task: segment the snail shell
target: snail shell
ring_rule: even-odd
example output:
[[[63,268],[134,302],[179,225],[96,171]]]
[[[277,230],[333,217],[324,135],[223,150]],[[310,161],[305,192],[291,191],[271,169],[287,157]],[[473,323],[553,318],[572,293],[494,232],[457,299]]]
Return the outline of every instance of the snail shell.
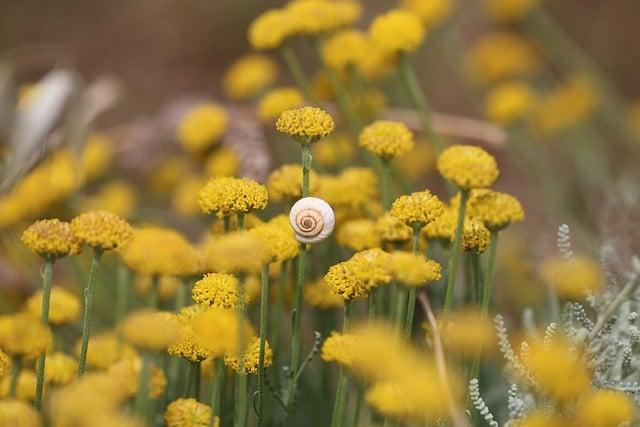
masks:
[[[335,225],[335,215],[333,210],[329,204],[320,198],[312,197],[307,197],[297,201],[291,209],[289,217],[291,226],[295,232],[296,240],[302,243],[317,243],[327,238],[333,230]]]

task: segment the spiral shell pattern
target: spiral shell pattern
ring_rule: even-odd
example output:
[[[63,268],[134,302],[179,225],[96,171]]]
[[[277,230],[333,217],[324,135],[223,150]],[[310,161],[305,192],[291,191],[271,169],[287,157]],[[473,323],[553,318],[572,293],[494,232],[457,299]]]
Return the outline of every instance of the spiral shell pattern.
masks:
[[[317,243],[327,238],[333,230],[335,225],[335,215],[333,210],[329,204],[320,198],[312,197],[307,197],[297,201],[291,209],[289,217],[291,226],[295,232],[297,242],[305,243]]]

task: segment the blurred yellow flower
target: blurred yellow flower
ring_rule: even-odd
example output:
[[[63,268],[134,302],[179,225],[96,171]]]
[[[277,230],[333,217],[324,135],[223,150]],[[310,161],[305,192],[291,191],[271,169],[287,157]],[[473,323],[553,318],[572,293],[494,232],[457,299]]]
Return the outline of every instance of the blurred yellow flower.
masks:
[[[441,276],[441,266],[436,262],[428,259],[422,255],[403,251],[395,251],[391,253],[391,267],[394,279],[404,285],[417,287],[422,286],[432,281],[439,280]]]
[[[349,367],[353,365],[355,357],[354,350],[354,342],[356,337],[349,333],[343,334],[332,330],[329,337],[324,340],[321,351],[321,359],[327,362],[335,362],[342,366]]]
[[[15,397],[18,399],[29,402],[33,400],[35,396],[36,382],[36,375],[32,370],[22,369],[18,375],[15,392]],[[0,402],[9,397],[10,379],[9,377],[5,377],[0,380]]]
[[[290,25],[293,27],[293,31],[298,35],[317,35],[323,33],[328,33],[355,23],[359,18],[362,12],[362,8],[359,2],[351,0],[334,1],[330,0],[298,0],[287,5],[286,10],[288,17],[291,21]]]
[[[267,181],[267,188],[270,198],[275,202],[284,200],[292,202],[302,197],[302,166],[298,164],[285,164],[271,172]],[[312,195],[318,190],[319,184],[319,178],[315,171],[309,170],[309,190]]]
[[[375,230],[378,237],[381,241],[394,243],[403,242],[410,240],[412,236],[412,229],[400,219],[395,217],[387,212],[376,220],[375,225]]]
[[[211,352],[213,358],[228,354],[238,353],[238,342],[239,328],[242,328],[245,345],[255,336],[255,332],[249,322],[243,319],[241,327],[238,323],[238,317],[235,310],[230,310],[215,308],[210,308],[202,313],[195,316],[192,321],[195,341]]]
[[[78,364],[77,360],[73,357],[62,352],[55,352],[47,355],[46,360],[45,381],[47,384],[60,385],[65,385],[70,383],[76,379]]]
[[[417,50],[423,42],[425,35],[425,29],[419,15],[404,9],[394,9],[382,15],[377,16],[370,25],[369,32],[372,41],[381,49],[385,52],[391,54],[402,53],[411,53]]]
[[[234,61],[225,73],[223,81],[223,87],[226,93],[231,99],[238,100],[249,100],[258,95],[274,83],[277,78],[278,70],[277,64],[273,60],[267,56],[259,54],[247,54]]]
[[[492,353],[496,349],[497,340],[493,322],[488,316],[482,314],[477,308],[471,307],[464,307],[452,312],[441,319],[441,334],[443,344],[449,352],[448,354],[470,359],[475,358],[481,351],[484,355]]]
[[[81,176],[87,180],[92,180],[102,175],[110,166],[115,155],[114,151],[113,142],[110,138],[103,134],[97,133],[91,133],[82,149],[80,157],[80,162]]]
[[[618,391],[602,389],[603,390],[594,390],[589,392],[579,400],[576,411],[575,420],[577,426],[588,427],[611,427],[625,425],[636,419],[636,409],[633,399],[628,395]]]
[[[198,176],[186,175],[179,183],[173,192],[171,203],[176,212],[185,217],[196,217],[202,214],[198,199],[200,191],[205,185],[208,182],[206,178]]]
[[[211,426],[218,427],[220,421],[212,423],[212,412],[211,407],[192,398],[186,399],[182,398],[174,401],[168,404],[164,415],[164,419],[167,427],[209,427]]]
[[[271,90],[265,93],[260,99],[257,107],[259,118],[264,122],[271,122],[278,118],[284,111],[301,107],[304,103],[304,97],[300,90],[294,87],[279,87]]]
[[[186,113],[179,124],[177,132],[177,137],[184,149],[191,153],[201,153],[207,150],[219,140],[226,131],[228,126],[228,118],[224,109],[216,104],[210,103],[203,103],[194,107]]]
[[[460,189],[483,188],[491,186],[499,176],[499,172],[495,158],[480,147],[465,145],[453,145],[444,150],[440,155],[437,161],[437,168],[440,174],[446,179],[457,185]]]
[[[292,229],[286,230],[278,224],[266,223],[253,228],[248,232],[259,239],[263,246],[270,256],[270,262],[278,262],[294,258],[298,253],[299,245],[296,240]]]
[[[425,140],[416,140],[412,150],[405,154],[398,156],[396,160],[399,169],[413,182],[417,182],[419,179],[424,178],[432,171],[433,171],[436,160],[436,153],[432,144]]]
[[[8,315],[0,316],[0,348],[9,355],[13,357],[22,357],[28,359],[34,359],[41,353],[45,352],[50,348],[52,336],[49,328],[41,324],[39,319],[35,319],[28,314],[24,313],[17,313]]]
[[[168,346],[174,342],[178,336],[178,328],[176,324],[169,319],[163,316],[158,312],[146,309],[130,313],[124,320],[120,327],[120,331],[124,339],[131,344],[143,350],[161,352],[166,350]]]
[[[243,366],[240,366],[237,352],[231,353],[224,356],[224,364],[240,374],[257,374],[259,361],[259,353],[260,339],[255,337],[248,343],[247,347],[242,356]],[[273,352],[269,345],[268,341],[265,341],[264,367],[268,367],[272,365]]]
[[[80,300],[75,294],[61,287],[55,286],[51,288],[49,314],[48,322],[52,325],[58,325],[72,323],[78,320],[80,312]],[[43,290],[37,290],[26,302],[26,308],[29,314],[39,320],[41,313]]]
[[[135,211],[137,200],[137,196],[135,188],[129,183],[123,180],[114,180],[102,186],[95,195],[89,197],[83,200],[81,204],[83,210],[103,210],[111,212],[123,218],[130,218]]]
[[[367,34],[357,29],[347,29],[335,33],[328,37],[323,43],[321,53],[322,59],[325,65],[338,71],[343,72],[347,71],[350,66],[359,68],[364,59],[368,54],[371,44]]]
[[[104,370],[113,364],[121,360],[137,356],[136,352],[132,347],[125,343],[114,333],[110,331],[105,331],[92,336],[90,340],[87,355],[87,366],[99,370]],[[75,344],[74,355],[79,356],[80,350],[80,340]]]
[[[392,256],[379,248],[373,248],[357,252],[348,261],[355,277],[370,289],[386,284],[390,283],[392,279]]]
[[[332,294],[329,286],[322,278],[310,284],[305,284],[304,291],[304,301],[311,306],[321,310],[329,310],[339,308],[343,306],[344,300],[341,298]]]
[[[582,300],[591,294],[596,294],[601,290],[603,277],[600,263],[596,260],[583,255],[578,255],[571,259],[566,259],[559,257],[546,259],[542,264],[540,270],[540,274],[544,281],[560,296],[567,299]]]
[[[251,22],[248,31],[248,38],[252,47],[257,50],[267,50],[279,48],[285,40],[294,34],[294,26],[289,13],[283,9],[271,9],[260,15]]]
[[[12,365],[10,357],[5,353],[1,350],[0,351],[0,378],[5,376],[9,374],[10,373],[11,365]]]
[[[359,145],[378,157],[385,158],[391,158],[403,155],[411,151],[414,144],[412,132],[403,123],[391,121],[382,121],[377,121],[366,127],[360,132],[359,139]]]
[[[236,152],[232,149],[224,146],[220,146],[206,158],[204,168],[205,166],[205,171],[208,176],[237,176],[240,166],[240,161]]]
[[[140,374],[142,367],[142,361],[139,356],[134,358],[124,359],[110,366],[107,373],[113,378],[119,381],[123,386],[123,391],[130,397],[134,397],[138,392],[140,385]],[[148,382],[148,397],[152,399],[156,399],[162,396],[166,390],[167,380],[163,370],[154,364],[151,364]]]
[[[504,125],[509,125],[520,120],[525,118],[533,109],[535,105],[535,96],[532,90],[529,86],[521,82],[515,81],[501,84],[492,89],[487,95],[485,102],[485,112],[488,118],[491,120]]]
[[[0,425],[6,426],[27,427],[41,427],[41,421],[40,416],[31,404],[17,399],[5,399],[0,402]]]
[[[402,8],[409,10],[420,17],[427,30],[429,30],[440,24],[450,15],[454,8],[456,1],[454,0],[402,0],[400,4]]]
[[[355,251],[359,251],[377,247],[380,245],[380,240],[379,236],[375,231],[375,221],[368,219],[361,218],[359,219],[354,219],[343,222],[339,227],[336,236],[337,241],[340,245]]]
[[[208,268],[212,271],[224,273],[235,273],[250,274],[259,272],[262,265],[267,263],[272,259],[272,255],[259,238],[247,231],[236,231],[210,239],[206,244],[204,248],[204,252]]]

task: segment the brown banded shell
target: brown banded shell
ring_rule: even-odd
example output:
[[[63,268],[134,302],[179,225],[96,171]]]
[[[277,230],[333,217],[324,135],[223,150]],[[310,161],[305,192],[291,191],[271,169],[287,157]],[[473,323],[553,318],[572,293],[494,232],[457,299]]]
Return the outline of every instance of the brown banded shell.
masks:
[[[290,223],[295,232],[297,241],[304,243],[314,243],[319,242],[327,238],[333,230],[335,223],[335,216],[333,210],[328,203],[321,199],[313,197],[308,197],[299,200],[295,203],[290,212]]]

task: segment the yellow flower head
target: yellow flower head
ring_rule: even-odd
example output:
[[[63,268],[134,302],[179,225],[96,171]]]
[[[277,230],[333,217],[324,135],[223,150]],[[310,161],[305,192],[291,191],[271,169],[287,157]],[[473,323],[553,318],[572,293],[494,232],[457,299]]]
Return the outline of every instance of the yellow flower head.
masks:
[[[453,145],[444,150],[440,155],[437,162],[437,169],[444,178],[454,183],[461,189],[482,188],[491,186],[499,176],[499,172],[495,158],[484,150],[476,146],[462,145]]]
[[[267,56],[259,54],[248,54],[238,59],[229,67],[224,76],[223,85],[226,94],[231,98],[235,100],[248,100],[254,97],[274,83],[277,77],[278,70],[277,65],[272,59]]]
[[[272,255],[257,236],[246,231],[237,231],[211,239],[207,244],[204,251],[209,268],[213,271],[227,273],[240,273],[251,274],[260,271],[261,266],[272,259]]]
[[[350,265],[354,275],[370,289],[385,284],[390,284],[392,277],[392,258],[390,254],[378,248],[374,248],[358,252],[351,257],[348,261]]]
[[[451,13],[454,7],[455,0],[401,0],[401,7],[410,11],[419,16],[427,29],[431,29],[444,21]]]
[[[370,219],[354,219],[344,222],[338,229],[336,237],[338,243],[342,246],[357,251],[378,247],[380,244],[380,240],[375,231],[375,222]]]
[[[439,280],[441,276],[441,268],[440,264],[434,261],[427,259],[422,255],[412,253],[403,251],[396,251],[391,254],[391,267],[394,278],[399,282],[407,286],[422,286],[431,281]]]
[[[120,249],[128,243],[133,236],[133,230],[130,224],[115,214],[106,211],[98,210],[83,213],[75,217],[71,222],[71,228],[75,236],[84,244],[93,248],[104,250]]]
[[[171,313],[165,313],[168,317],[177,323],[179,327],[178,339],[168,347],[168,353],[172,355],[182,357],[192,362],[201,362],[214,356],[212,352],[207,348],[202,345],[196,337],[194,332],[192,323],[194,319],[205,311],[205,306],[196,304],[182,308],[177,316]]]
[[[304,301],[311,306],[321,310],[329,310],[339,308],[343,306],[344,300],[341,298],[332,294],[329,286],[322,278],[310,284],[306,284],[304,288]]]
[[[496,335],[493,323],[489,317],[482,314],[479,310],[468,307],[465,307],[451,313],[444,317],[441,322],[442,326],[441,334],[443,343],[450,353],[458,355],[462,357],[471,359],[475,357],[481,350],[483,354],[489,354],[495,349],[496,343]]]
[[[321,138],[329,135],[334,129],[334,123],[332,117],[324,111],[315,107],[306,106],[299,108],[285,111],[281,114],[276,123],[276,129],[280,132],[291,136],[298,141],[302,143],[311,143],[315,142]]]
[[[210,103],[204,103],[194,107],[186,113],[179,124],[177,132],[178,139],[185,150],[191,153],[200,153],[205,151],[218,141],[226,131],[228,126],[228,118],[224,109],[216,104]]]
[[[268,195],[271,199],[276,202],[284,200],[290,201],[294,201],[302,197],[301,186],[302,188],[302,166],[298,164],[286,164],[270,173],[267,182]],[[318,190],[319,184],[319,179],[314,170],[309,170],[309,190],[312,195]]]
[[[359,136],[359,145],[365,148],[373,154],[383,158],[391,158],[408,153],[412,149],[414,144],[412,132],[403,123],[391,121],[377,121],[362,130]]]
[[[259,362],[259,352],[260,340],[258,337],[254,337],[248,344],[247,348],[242,356],[242,358],[244,367],[239,364],[239,360],[236,352],[224,356],[224,364],[240,374],[257,374]],[[264,367],[268,367],[272,365],[273,352],[268,343],[268,341],[265,341]]]
[[[17,398],[26,401],[33,401],[35,396],[36,380],[36,373],[32,370],[22,369],[19,374],[17,380],[15,395]],[[10,379],[9,377],[4,377],[0,382],[0,401],[9,397]]]
[[[583,255],[578,255],[571,259],[566,259],[558,257],[545,260],[542,264],[540,274],[544,281],[550,285],[560,296],[569,299],[574,299],[581,300],[590,294],[596,294],[601,290],[603,275],[601,267],[598,261]]]
[[[53,325],[58,325],[72,323],[78,320],[80,312],[80,303],[79,299],[76,295],[61,287],[52,287],[50,296],[49,319],[49,323]],[[40,318],[43,291],[39,290],[30,297],[26,303],[26,310],[35,318]]]
[[[125,343],[113,332],[105,332],[92,336],[90,340],[87,355],[87,366],[99,370],[104,370],[113,364],[121,360],[136,357],[137,353],[132,347]],[[74,352],[75,355],[79,357],[81,344],[79,340],[75,345]]]
[[[365,298],[368,294],[368,289],[365,283],[359,279],[351,263],[347,261],[338,263],[330,267],[327,273],[324,277],[324,280],[330,287],[332,295],[340,297],[345,300],[349,300],[355,298]]]
[[[278,118],[284,111],[301,107],[304,103],[304,96],[296,87],[279,87],[271,90],[264,94],[260,99],[257,107],[258,111],[258,115],[261,120],[265,122],[271,122]]]
[[[362,31],[355,29],[349,29],[335,33],[326,39],[322,47],[322,61],[329,67],[338,71],[343,72],[350,66],[354,66],[359,68],[367,55],[371,45],[367,35]]]
[[[463,225],[462,246],[465,251],[473,251],[479,254],[483,252],[488,248],[490,239],[490,232],[483,223],[472,218],[464,219]],[[451,243],[453,243],[455,236],[451,236]]]
[[[176,324],[166,317],[155,311],[149,310],[142,310],[131,313],[126,317],[121,326],[121,333],[123,338],[130,343],[135,346],[145,350],[162,352],[166,350],[168,346],[174,342],[178,336],[178,328]]]
[[[549,342],[534,342],[530,347],[530,352],[524,355],[522,359],[524,365],[533,377],[537,388],[541,392],[559,402],[569,402],[581,395],[587,390],[590,384],[590,378],[584,361],[565,339],[559,337]]]
[[[81,206],[85,210],[105,210],[125,218],[131,217],[135,209],[137,196],[134,187],[125,181],[113,181],[103,185],[95,195],[84,200]]]
[[[535,103],[535,95],[529,86],[524,83],[515,81],[515,82],[504,83],[491,90],[488,94],[485,103],[485,113],[489,119],[501,124],[508,125],[524,118],[532,111]]]
[[[412,236],[412,229],[408,226],[400,219],[387,212],[376,220],[375,225],[375,231],[381,241],[388,242],[402,242],[410,240]]]
[[[427,238],[432,239],[438,239],[444,243],[448,243],[454,234],[456,229],[457,217],[457,209],[449,205],[445,205],[444,213],[422,229],[422,234],[426,235]]]
[[[187,399],[178,399],[168,404],[164,415],[164,419],[167,427],[207,427],[211,426],[212,409],[207,405],[199,402],[191,397]]]
[[[481,83],[489,83],[512,78],[524,77],[536,73],[541,67],[541,60],[531,45],[521,37],[514,33],[504,32],[498,32],[486,35],[473,44],[467,54],[467,61],[470,73],[474,79]]]
[[[208,176],[234,176],[237,174],[240,167],[240,161],[235,151],[222,145],[208,156],[205,162],[205,171]],[[193,198],[197,200],[197,196]]]
[[[252,47],[257,50],[268,50],[278,48],[288,38],[294,34],[295,29],[289,13],[283,9],[273,9],[265,12],[259,16],[250,24],[248,32],[248,38]]]
[[[195,303],[207,306],[221,308],[232,308],[237,306],[240,299],[238,279],[233,275],[222,273],[211,273],[206,275],[196,282],[192,290],[192,298]]]
[[[1,378],[9,374],[11,367],[11,360],[9,356],[1,350],[0,351],[0,378]]]
[[[131,269],[137,273],[149,276],[177,275],[182,276],[194,275],[199,269],[199,261],[196,249],[177,231],[170,229],[157,227],[137,228],[131,241],[121,253],[122,261]]]
[[[35,359],[40,353],[45,352],[49,349],[51,342],[51,334],[50,330],[28,314],[18,313],[0,317],[0,347],[8,354],[14,357],[23,357],[29,359]]]
[[[98,133],[92,133],[88,138],[86,143],[83,149],[79,160],[80,162],[81,177],[87,180],[91,180],[96,178],[103,174],[110,166],[115,153],[113,141],[105,135]]]
[[[217,357],[227,354],[233,354],[238,352],[238,335],[239,331],[238,318],[235,310],[230,310],[214,308],[210,308],[202,313],[197,315],[193,318],[192,323],[195,341],[211,352],[212,357]],[[241,327],[243,332],[245,345],[255,336],[254,330],[249,322],[244,318]]]
[[[479,221],[484,223],[489,229],[496,230],[502,229],[512,223],[520,222],[524,220],[524,211],[519,201],[514,197],[508,194],[489,190],[475,190],[472,193],[468,203],[468,212],[470,216]]]
[[[327,362],[335,362],[342,366],[349,367],[353,366],[355,357],[354,350],[354,340],[357,338],[351,334],[342,334],[333,330],[330,335],[323,343],[321,351],[321,359]]]
[[[25,427],[41,427],[41,421],[40,416],[31,404],[17,399],[0,400],[0,425],[6,426]]]
[[[380,49],[389,54],[394,54],[403,52],[408,53],[416,51],[424,40],[425,34],[425,29],[418,15],[409,11],[400,9],[396,9],[388,12],[375,18],[369,28],[369,34],[372,40]]]
[[[45,382],[48,384],[61,385],[65,385],[70,383],[76,379],[78,364],[75,358],[62,352],[56,352],[47,355],[46,359]]]
[[[124,359],[110,366],[108,370],[108,374],[115,379],[122,383],[125,393],[130,397],[134,397],[138,392],[140,385],[140,372],[142,368],[142,361],[139,356],[134,358]],[[155,400],[164,394],[167,384],[167,380],[163,370],[154,364],[150,365],[150,372],[147,385],[148,389],[148,397]]]
[[[604,389],[591,391],[581,398],[576,409],[576,425],[588,427],[609,427],[625,425],[632,422],[636,417],[636,411],[633,399],[629,396],[621,392]]]
[[[253,210],[265,209],[268,199],[268,193],[265,186],[247,178],[217,177],[211,178],[201,190],[198,199],[202,212],[206,214],[214,213],[220,218],[234,214],[245,214]]]
[[[248,232],[260,240],[266,251],[269,253],[271,262],[278,262],[294,258],[298,253],[299,245],[295,238],[293,230],[289,227],[288,231],[278,224],[266,223],[253,228]]]
[[[337,1],[325,0],[299,0],[288,4],[286,11],[293,27],[294,32],[299,35],[314,35],[331,32],[346,26],[353,24],[359,19],[362,9],[358,2],[350,0]]]
[[[364,215],[364,208],[367,207],[371,200],[376,199],[378,194],[378,181],[375,172],[368,168],[351,167],[344,170],[337,176],[323,175],[320,178],[320,185],[317,197],[321,198],[331,205],[339,216],[339,212],[343,209],[356,214],[360,217]]]
[[[410,195],[405,195],[401,196],[393,202],[392,206],[390,211],[391,215],[401,220],[411,227],[423,227],[436,219],[444,213],[444,205],[437,196],[433,194],[428,190],[419,192],[415,192]]]
[[[491,18],[497,21],[510,23],[519,21],[529,13],[533,8],[537,6],[537,0],[484,0],[483,4],[486,11]]]
[[[73,233],[70,224],[56,219],[47,219],[35,222],[24,231],[21,239],[22,243],[32,251],[43,257],[62,257],[79,253],[81,246],[80,242]]]

